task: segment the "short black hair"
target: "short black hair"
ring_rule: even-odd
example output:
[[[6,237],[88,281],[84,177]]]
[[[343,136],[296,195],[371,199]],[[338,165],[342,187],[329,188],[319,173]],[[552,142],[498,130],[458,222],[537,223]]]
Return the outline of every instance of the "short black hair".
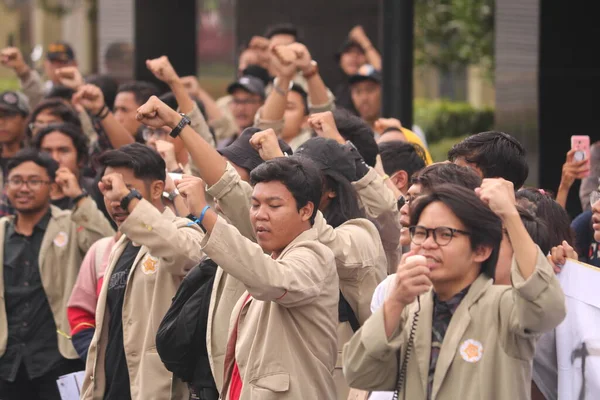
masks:
[[[52,115],[61,119],[64,123],[68,123],[76,126],[81,127],[81,122],[75,109],[67,103],[62,98],[51,98],[42,101],[34,108],[29,117],[27,126],[26,127],[26,136],[31,139],[32,133],[28,123],[34,122],[38,115],[43,112],[47,112]]]
[[[500,245],[502,238],[502,223],[499,217],[486,205],[480,200],[473,190],[453,184],[443,184],[436,187],[427,195],[421,197],[411,209],[410,222],[411,226],[417,225],[423,211],[432,203],[440,202],[449,208],[465,227],[466,231],[470,232],[469,236],[472,250],[476,250],[479,246],[488,246],[492,248],[491,255],[482,263],[481,272],[493,279],[498,258]]]
[[[463,158],[466,162],[475,164],[482,172],[485,178],[503,178],[513,183],[516,190],[523,186],[528,176],[529,171],[525,149],[517,139],[503,132],[495,131],[487,131],[470,136],[452,147],[448,154],[448,159],[453,162],[459,158]]]
[[[304,107],[304,115],[309,115],[310,111],[308,101],[308,95],[306,91],[301,86],[296,83],[293,83],[291,90],[297,93],[301,96],[303,105]]]
[[[368,124],[358,116],[352,114],[348,111],[340,108],[332,112],[337,128],[342,137],[347,140],[352,142],[360,154],[368,166],[374,167],[379,150],[374,136],[374,132]]]
[[[72,98],[76,91],[63,85],[53,85],[49,92],[44,96],[45,99],[60,98],[70,102]]]
[[[107,151],[99,157],[99,163],[105,167],[124,167],[132,170],[136,178],[149,182],[159,180],[164,182],[166,178],[166,164],[162,157],[153,149],[148,146],[138,143],[134,143],[124,146],[118,149]]]
[[[86,78],[86,82],[94,85],[100,88],[103,94],[107,107],[112,110],[114,106],[114,102],[116,97],[119,86],[116,79],[109,75],[103,75],[99,74],[97,75],[93,75]]]
[[[314,206],[314,210],[310,220],[311,225],[314,224],[314,220],[316,216],[322,193],[322,180],[321,173],[317,166],[310,160],[300,157],[281,157],[264,162],[253,170],[250,175],[250,182],[252,186],[261,183],[276,181],[281,182],[289,190],[296,201],[298,210],[305,206],[311,201]]]
[[[521,220],[529,235],[534,242],[541,250],[543,254],[548,254],[552,249],[550,234],[548,229],[548,225],[545,221],[526,209],[518,205],[517,208]]]
[[[426,166],[425,157],[425,152],[422,147],[416,144],[400,141],[391,141],[381,143],[378,145],[382,163],[385,173],[390,176],[399,171],[406,171],[409,181],[415,173],[421,170]]]
[[[46,170],[50,180],[53,182],[56,177],[56,172],[60,165],[51,157],[49,155],[32,148],[25,148],[16,153],[7,164],[7,173],[25,162],[33,162]]]
[[[547,192],[534,188],[522,188],[516,192],[515,196],[518,204],[529,211],[533,215],[541,219],[546,224],[549,235],[550,247],[561,245],[565,240],[570,244],[575,244],[575,235],[571,225],[571,219],[566,210],[555,201]]]
[[[273,24],[267,27],[265,31],[263,36],[270,40],[274,35],[282,34],[287,34],[293,36],[297,42],[300,42],[300,33],[298,29],[294,24],[290,23],[276,23],[278,24]]]
[[[473,190],[481,186],[482,179],[470,168],[446,162],[444,163],[436,163],[428,166],[412,177],[412,184],[420,184],[423,192],[428,192],[432,190],[436,187],[442,184],[453,184],[464,187],[468,189]]]
[[[87,162],[89,154],[89,141],[79,126],[68,123],[64,124],[52,124],[42,129],[35,137],[33,144],[36,149],[41,151],[42,142],[44,137],[53,132],[59,132],[69,137],[70,137],[77,152],[77,160],[80,165],[84,165]]]
[[[334,191],[336,195],[325,210],[321,210],[328,224],[335,228],[352,219],[365,218],[365,214],[360,207],[357,193],[351,182],[339,174],[332,174],[330,169],[322,170],[324,189],[328,189]]]
[[[153,96],[159,96],[160,92],[159,88],[154,84],[149,82],[141,81],[135,81],[122,84],[118,87],[117,94],[125,92],[130,92],[134,94],[135,99],[136,103],[140,106],[144,104]]]

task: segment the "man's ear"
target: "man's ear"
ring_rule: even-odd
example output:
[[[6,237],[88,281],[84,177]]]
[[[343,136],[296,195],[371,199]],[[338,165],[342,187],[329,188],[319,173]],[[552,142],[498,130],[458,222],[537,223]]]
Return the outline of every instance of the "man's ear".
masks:
[[[474,261],[482,263],[488,259],[491,255],[492,251],[492,247],[486,246],[478,246],[475,250],[474,252],[475,256]]]
[[[313,214],[315,207],[314,203],[310,202],[309,202],[299,210],[299,213],[303,222],[305,221],[309,221],[311,218]]]
[[[407,189],[409,185],[409,177],[407,172],[403,170],[400,170],[393,174],[390,178],[391,180],[398,189],[399,190],[403,193],[404,193],[406,187]]]
[[[161,200],[165,185],[165,182],[160,180],[156,180],[151,183],[150,190],[150,195],[152,200],[154,201]]]

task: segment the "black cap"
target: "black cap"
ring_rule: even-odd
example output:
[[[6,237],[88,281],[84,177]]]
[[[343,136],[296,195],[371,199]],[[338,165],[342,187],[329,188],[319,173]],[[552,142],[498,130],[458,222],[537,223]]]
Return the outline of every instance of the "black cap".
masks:
[[[296,156],[303,156],[308,158],[315,162],[321,170],[333,176],[342,177],[351,182],[356,181],[356,165],[349,146],[340,144],[333,140],[320,137],[316,137],[310,139],[300,146],[296,151]]]
[[[65,62],[74,61],[75,57],[74,52],[71,46],[64,42],[54,42],[48,46],[47,54],[46,56],[48,60],[52,61],[56,61]]]
[[[359,68],[357,74],[350,76],[349,81],[350,85],[363,81],[370,80],[379,84],[383,83],[382,82],[382,78],[381,73],[377,70],[370,64],[365,64]]]
[[[253,76],[246,75],[241,77],[235,82],[229,85],[227,89],[227,93],[231,94],[237,89],[242,89],[252,94],[260,95],[263,99],[266,97],[265,92],[265,86],[262,81],[262,80]]]
[[[266,87],[270,83],[271,79],[267,70],[259,65],[253,64],[249,64],[242,72],[242,76],[252,76],[260,79]]]
[[[346,39],[342,44],[336,53],[335,58],[338,63],[342,55],[343,54],[349,51],[350,49],[355,48],[359,49],[363,54],[364,52],[362,46],[361,46],[355,41],[348,39]]]
[[[249,141],[254,134],[261,131],[261,129],[250,127],[245,129],[239,137],[231,144],[223,149],[218,150],[220,154],[236,165],[249,171],[249,172],[264,162],[257,151],[252,146]],[[280,148],[284,154],[292,155],[292,149],[284,141],[280,140],[279,141]]]
[[[27,98],[22,92],[9,91],[4,92],[0,93],[0,109],[7,111],[11,113],[20,114],[24,116],[29,115],[30,111],[29,103]]]

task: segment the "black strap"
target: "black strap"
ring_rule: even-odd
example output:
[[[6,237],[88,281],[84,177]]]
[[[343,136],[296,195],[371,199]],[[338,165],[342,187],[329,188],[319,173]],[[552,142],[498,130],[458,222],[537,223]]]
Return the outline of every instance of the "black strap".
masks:
[[[338,305],[339,317],[339,322],[349,322],[354,332],[360,329],[360,324],[355,314],[350,305],[347,301],[343,295],[341,291],[339,292],[340,296]]]

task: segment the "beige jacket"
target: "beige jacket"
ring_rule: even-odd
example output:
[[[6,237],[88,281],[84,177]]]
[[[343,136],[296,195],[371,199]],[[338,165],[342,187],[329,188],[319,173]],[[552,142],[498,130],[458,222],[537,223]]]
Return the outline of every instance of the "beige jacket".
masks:
[[[474,282],[453,316],[440,351],[433,380],[432,400],[480,399],[511,400],[531,398],[531,371],[536,341],[540,334],[556,327],[565,317],[565,298],[558,281],[544,254],[539,250],[536,271],[525,281],[513,260],[511,275],[513,286],[493,285],[493,281],[482,274]],[[398,349],[404,359],[410,328],[413,324],[417,306],[416,302],[405,308],[399,327],[388,340],[385,333],[383,307],[374,313],[361,329],[344,348],[344,373],[350,386],[366,390],[379,390],[394,391],[398,377]],[[431,345],[433,305],[433,294],[429,292],[421,297],[421,306],[402,392],[399,397],[413,400],[426,399]]]
[[[231,314],[228,338],[237,335],[235,347],[229,347],[224,361],[226,373],[221,392],[222,399],[229,399],[228,389],[234,362],[238,365],[243,384],[240,400],[300,399],[334,399],[336,395],[332,375],[336,359],[337,342],[336,335],[339,289],[333,253],[317,240],[319,233],[315,226],[301,234],[285,248],[275,261],[256,244],[243,236],[220,216],[211,234],[204,239],[202,248],[222,269],[242,283],[246,290],[238,300]],[[246,302],[248,293],[252,297]]]
[[[399,211],[397,207],[397,200],[392,192],[386,185],[382,177],[371,167],[368,173],[360,180],[352,183],[358,194],[360,203],[368,218],[374,221],[379,231],[382,243],[386,253],[388,264],[388,274],[395,273],[399,262],[401,249],[399,249],[400,232],[401,228],[399,220]]]
[[[200,261],[202,254],[200,247],[203,234],[197,225],[188,226],[189,220],[177,217],[168,208],[162,213],[146,200],[142,199],[119,228],[124,235],[114,246],[110,256],[96,311],[96,330],[89,349],[81,399],[103,399],[105,387],[105,354],[108,337],[109,314],[106,308],[109,278],[129,240],[142,245],[136,257],[128,278],[122,313],[124,346],[129,373],[132,400],[149,400],[188,399],[187,385],[175,378],[164,366],[156,350],[155,338],[160,323],[168,309],[179,285],[189,270]]]
[[[356,219],[347,222],[335,229],[327,224],[322,214],[318,211],[314,225],[319,234],[318,240],[334,252],[340,288],[361,324],[371,315],[370,304],[373,292],[379,283],[385,278],[387,266],[385,253],[377,230],[371,222],[365,219]],[[229,320],[221,316],[230,314],[233,306],[245,290],[241,282],[218,269],[212,295],[207,337],[207,344],[216,382],[220,384],[222,377],[223,361],[226,343],[224,334],[229,326]],[[249,184],[241,180],[235,169],[229,163],[221,180],[207,190],[216,199],[225,216],[236,226],[245,237],[255,241],[255,233],[250,223],[249,213],[252,188]],[[348,322],[338,324],[338,360],[336,364],[336,375],[341,376],[341,356],[342,346],[349,340],[353,333],[351,326]],[[347,396],[347,385],[340,379],[337,386],[339,399]]]
[[[61,210],[55,206],[51,206],[51,216],[42,243],[38,260],[42,284],[52,311],[57,329],[62,335],[57,333],[59,351],[64,358],[77,359],[78,355],[67,336],[71,332],[67,316],[67,304],[78,275],[79,269],[85,255],[94,242],[106,236],[115,235],[109,222],[97,208],[95,202],[89,197],[82,202],[80,207],[73,210]],[[7,318],[5,306],[3,273],[4,247],[0,247],[0,357],[5,353],[7,342]],[[7,224],[15,217],[8,216],[0,219],[0,243],[4,243]]]
[[[26,79],[20,81],[22,90],[24,94],[28,97],[30,109],[33,110],[43,99],[46,93],[46,89],[41,77],[39,73],[35,69],[30,69],[30,73],[28,75]]]

